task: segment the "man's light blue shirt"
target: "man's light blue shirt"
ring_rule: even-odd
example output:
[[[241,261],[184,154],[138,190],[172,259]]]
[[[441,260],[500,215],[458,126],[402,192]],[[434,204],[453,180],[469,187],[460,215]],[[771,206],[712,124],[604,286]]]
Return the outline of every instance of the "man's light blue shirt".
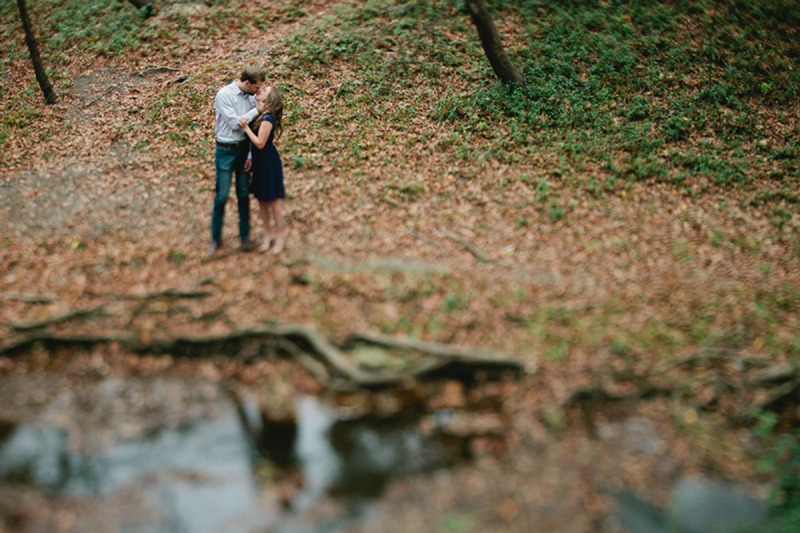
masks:
[[[250,122],[258,116],[258,112],[255,108],[257,104],[254,96],[241,91],[235,81],[219,89],[215,98],[216,121],[215,128],[215,137],[218,142],[232,144],[239,143],[248,137],[239,125],[239,117],[245,116]]]

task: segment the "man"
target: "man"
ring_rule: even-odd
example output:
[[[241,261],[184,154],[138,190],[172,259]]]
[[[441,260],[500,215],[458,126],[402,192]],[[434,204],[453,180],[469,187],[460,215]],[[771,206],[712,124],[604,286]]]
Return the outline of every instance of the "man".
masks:
[[[215,127],[215,153],[216,185],[211,227],[211,241],[208,251],[209,255],[215,254],[221,245],[225,208],[229,196],[232,179],[235,174],[235,189],[238,202],[239,222],[239,232],[243,251],[252,251],[256,245],[249,237],[250,226],[249,221],[250,212],[248,191],[247,176],[251,162],[248,158],[249,152],[249,140],[239,125],[239,117],[246,117],[249,122],[258,116],[254,96],[265,83],[265,74],[257,67],[246,67],[240,78],[221,88],[217,93],[215,99],[216,122]]]

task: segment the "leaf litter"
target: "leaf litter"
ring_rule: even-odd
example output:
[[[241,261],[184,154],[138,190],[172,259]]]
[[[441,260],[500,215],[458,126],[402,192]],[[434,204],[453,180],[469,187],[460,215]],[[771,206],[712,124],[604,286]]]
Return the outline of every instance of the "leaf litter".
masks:
[[[498,517],[519,530],[532,522],[553,526],[540,506],[559,501],[557,517],[578,516],[574,531],[586,531],[611,505],[599,489],[607,479],[645,491],[664,504],[669,484],[679,473],[716,472],[733,479],[761,480],[750,462],[754,447],[731,420],[744,415],[729,390],[748,396],[747,406],[758,405],[770,392],[720,387],[721,380],[742,379],[736,369],[674,368],[655,374],[657,366],[717,347],[733,350],[740,359],[763,358],[771,364],[791,363],[796,354],[800,281],[797,247],[800,216],[794,211],[776,225],[772,213],[778,203],[759,205],[745,192],[720,188],[695,198],[666,183],[634,183],[598,196],[562,174],[556,148],[516,162],[454,159],[446,147],[451,124],[430,119],[420,108],[436,109],[435,98],[469,91],[469,84],[455,76],[443,87],[426,87],[428,101],[409,90],[409,101],[351,110],[337,108],[339,90],[369,91],[345,63],[295,71],[283,40],[335,9],[326,3],[308,3],[304,18],[274,22],[268,30],[201,40],[180,56],[77,59],[62,67],[59,104],[45,107],[34,93],[24,101],[39,114],[33,127],[44,132],[7,139],[0,188],[3,339],[15,338],[14,325],[39,322],[78,310],[104,309],[85,318],[54,323],[47,330],[64,336],[133,332],[144,345],[154,339],[220,335],[272,321],[311,324],[333,340],[364,330],[481,348],[514,356],[535,372],[497,392],[511,429],[501,451],[489,439],[475,443],[476,465],[434,478],[398,483],[389,492],[386,513],[415,522],[475,505],[473,520],[488,524]],[[294,116],[281,149],[287,169],[287,250],[279,256],[237,253],[236,210],[229,202],[221,258],[205,258],[213,187],[213,93],[263,49],[270,82],[284,87]],[[63,373],[74,382],[111,375],[180,373],[268,388],[281,364],[215,360],[207,363],[116,354],[113,347],[84,354],[62,349],[44,364],[40,353],[0,358],[2,375]],[[626,453],[627,468],[618,473],[613,438],[588,446],[594,427],[614,419],[613,409],[584,426],[568,400],[578,391],[600,386],[613,399],[640,390],[642,378],[676,390],[684,380],[696,389],[674,400],[654,395],[622,410],[624,416],[645,416],[655,423],[670,452],[654,455]],[[3,103],[29,86],[27,60],[17,56],[4,78]],[[288,377],[278,397],[316,390],[301,369],[282,369]],[[204,298],[135,300],[152,292],[208,290]],[[380,119],[413,103],[418,110],[405,125]],[[329,116],[337,120],[330,130],[309,128],[310,119]],[[431,494],[427,512],[413,506],[414,491]],[[757,177],[755,190],[781,191],[777,184]],[[262,234],[254,204],[250,219],[256,239]],[[45,303],[12,296],[20,294],[53,298]],[[161,14],[149,24],[164,26],[171,19]],[[194,28],[206,28],[200,17],[188,15]],[[535,486],[524,484],[525,475],[542,481]],[[602,175],[602,169],[589,167],[582,172]],[[571,490],[585,481],[588,493]],[[684,466],[665,468],[670,459]]]

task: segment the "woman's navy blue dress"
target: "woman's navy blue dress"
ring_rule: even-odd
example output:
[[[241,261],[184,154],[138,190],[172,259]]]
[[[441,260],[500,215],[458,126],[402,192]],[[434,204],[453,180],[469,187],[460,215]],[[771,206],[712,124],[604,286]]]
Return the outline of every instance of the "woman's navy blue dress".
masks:
[[[262,122],[270,122],[273,126],[266,143],[263,148],[259,149],[252,144],[252,174],[251,188],[253,195],[260,201],[272,201],[285,198],[285,194],[282,163],[278,152],[273,143],[275,131],[275,119],[273,115],[268,113],[263,116]]]

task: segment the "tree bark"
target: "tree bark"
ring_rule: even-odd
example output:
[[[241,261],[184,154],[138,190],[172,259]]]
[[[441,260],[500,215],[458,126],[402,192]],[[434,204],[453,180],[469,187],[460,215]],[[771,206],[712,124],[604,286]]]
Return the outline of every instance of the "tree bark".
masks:
[[[496,75],[502,82],[520,84],[524,81],[520,72],[513,64],[503,46],[498,32],[484,0],[467,0],[466,5],[473,22],[477,29],[483,49]]]
[[[57,96],[53,89],[44,69],[28,12],[25,0],[17,0],[19,10],[25,34],[26,42],[32,61],[36,77],[40,87],[44,94],[46,104],[52,104],[56,102]]]

